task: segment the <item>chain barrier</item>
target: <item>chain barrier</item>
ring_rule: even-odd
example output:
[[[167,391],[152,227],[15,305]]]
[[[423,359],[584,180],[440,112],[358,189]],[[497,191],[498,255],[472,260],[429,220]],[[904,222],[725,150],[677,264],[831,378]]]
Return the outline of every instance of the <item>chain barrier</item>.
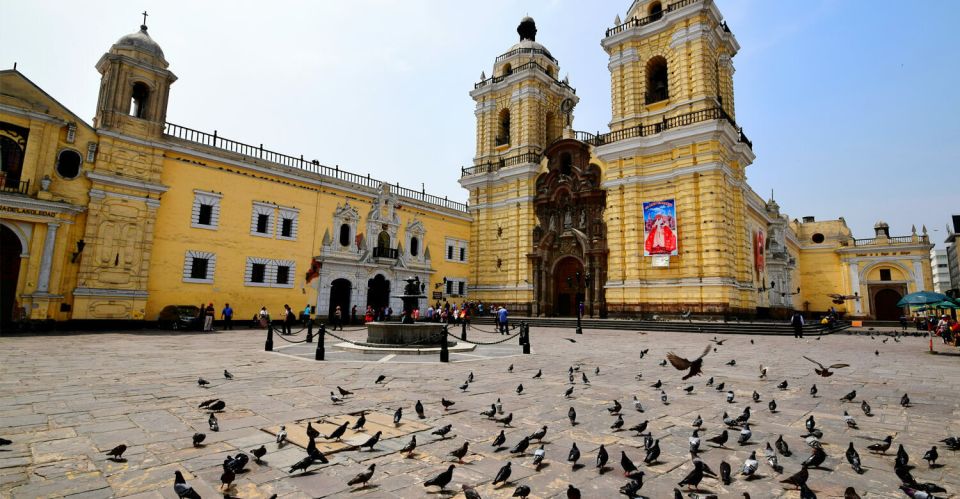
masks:
[[[477,342],[468,340],[464,340],[447,331],[447,335],[452,337],[458,340],[477,345],[493,345],[500,344],[505,342],[516,338],[522,334],[522,332],[517,333],[509,336],[504,339],[492,342]]]
[[[481,332],[491,334],[501,334],[500,332],[495,330],[493,331],[488,331],[471,324],[468,329],[475,329]],[[515,329],[519,327],[519,323],[515,322],[507,327],[511,330]]]
[[[278,334],[273,335],[289,343],[295,344],[304,343],[306,342],[306,338],[296,341],[285,338],[288,335]]]

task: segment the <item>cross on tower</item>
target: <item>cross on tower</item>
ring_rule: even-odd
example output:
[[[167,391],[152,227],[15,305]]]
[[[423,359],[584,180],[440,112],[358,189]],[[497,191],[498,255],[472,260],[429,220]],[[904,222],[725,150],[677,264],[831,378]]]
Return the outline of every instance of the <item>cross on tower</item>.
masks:
[[[143,22],[142,24],[145,28],[146,26],[146,20],[148,16],[147,10],[142,13],[143,17]]]

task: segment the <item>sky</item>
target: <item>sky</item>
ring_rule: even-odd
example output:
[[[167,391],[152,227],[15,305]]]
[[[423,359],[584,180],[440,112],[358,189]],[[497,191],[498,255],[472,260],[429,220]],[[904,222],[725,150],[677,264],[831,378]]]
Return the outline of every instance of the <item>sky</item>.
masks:
[[[557,59],[581,100],[574,113],[575,130],[609,131],[610,95],[608,60],[599,42],[617,14],[624,19],[630,0],[496,0],[473,2],[431,0],[271,1],[116,0],[83,2],[54,0],[0,1],[0,69],[13,66],[89,123],[94,114],[100,76],[93,66],[119,37],[138,30],[145,9],[150,35],[160,44],[178,80],[172,87],[167,116],[170,122],[219,135],[358,173],[462,201],[468,196],[458,183],[461,166],[470,166],[475,150],[474,103],[468,94],[483,71],[490,76],[494,59],[517,41],[516,26],[524,15],[535,17],[538,37]],[[882,0],[715,0],[742,48],[734,59],[736,119],[753,142],[756,161],[746,170],[751,187],[766,199],[772,194],[789,217],[815,216],[819,220],[844,217],[857,238],[872,237],[875,221],[886,220],[893,235],[909,235],[911,226],[926,227],[941,248],[950,214],[960,214],[960,63],[960,39],[954,35],[960,2],[941,0],[914,3]]]

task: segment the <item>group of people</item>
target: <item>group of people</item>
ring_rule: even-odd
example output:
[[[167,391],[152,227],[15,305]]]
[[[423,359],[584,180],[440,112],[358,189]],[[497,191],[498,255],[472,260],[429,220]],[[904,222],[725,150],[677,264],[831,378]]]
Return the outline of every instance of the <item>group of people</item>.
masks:
[[[922,316],[914,313],[912,320],[917,331],[927,331],[941,338],[944,344],[952,344],[957,346],[957,338],[960,337],[960,323],[948,315],[943,313],[939,318],[935,315],[931,316]],[[908,326],[908,319],[905,315],[900,318],[901,327],[905,331]]]

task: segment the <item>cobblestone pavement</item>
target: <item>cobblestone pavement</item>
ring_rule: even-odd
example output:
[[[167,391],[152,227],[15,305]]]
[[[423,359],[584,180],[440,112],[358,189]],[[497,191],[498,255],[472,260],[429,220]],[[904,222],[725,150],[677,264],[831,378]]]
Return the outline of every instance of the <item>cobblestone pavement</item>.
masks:
[[[828,457],[822,468],[811,470],[809,483],[819,497],[842,497],[845,486],[854,486],[863,497],[902,497],[892,468],[897,445],[904,444],[917,480],[941,484],[952,496],[960,487],[960,456],[936,441],[960,433],[957,385],[960,361],[954,349],[935,344],[944,355],[930,355],[926,338],[887,339],[843,335],[809,338],[731,336],[705,358],[704,375],[682,383],[680,371],[658,365],[668,351],[693,359],[708,345],[708,335],[586,330],[582,336],[566,330],[532,328],[532,355],[522,355],[515,342],[479,348],[461,362],[441,364],[431,357],[386,359],[381,355],[318,363],[305,353],[263,352],[264,331],[234,331],[203,334],[147,332],[0,337],[0,436],[14,442],[0,448],[0,497],[103,497],[174,498],[173,475],[179,469],[202,497],[219,497],[222,460],[265,444],[268,451],[261,465],[252,461],[227,492],[236,497],[448,497],[421,482],[456,463],[450,490],[473,484],[483,497],[509,497],[517,485],[529,485],[533,497],[564,497],[568,483],[577,486],[585,497],[614,498],[626,480],[619,463],[623,451],[645,472],[643,494],[654,498],[671,497],[672,488],[693,468],[687,451],[693,418],[703,416],[705,439],[722,431],[721,413],[736,415],[751,406],[753,435],[747,446],[736,445],[736,429],[726,450],[703,445],[702,459],[715,471],[724,460],[737,471],[751,450],[759,451],[782,434],[794,453],[780,459],[785,474],[779,476],[761,459],[758,479],[746,481],[737,476],[729,486],[708,477],[699,487],[723,497],[800,497],[778,480],[797,471],[810,451],[801,437],[807,417],[814,414]],[[355,419],[360,410],[372,411],[367,431],[382,427],[386,436],[370,451],[345,450],[329,454],[330,465],[313,466],[308,474],[288,474],[289,467],[305,455],[299,421]],[[658,464],[645,466],[642,438],[610,428],[615,419],[606,409],[615,398],[623,404],[624,429],[645,420],[663,450]],[[547,424],[545,465],[538,471],[531,464],[536,442],[522,455],[509,453],[510,446]],[[514,420],[505,429],[507,449],[496,451],[490,443],[503,426],[478,415],[499,398]],[[226,401],[218,432],[211,432],[199,403],[212,397]],[[851,363],[828,378],[817,377],[804,354],[824,363]],[[849,441],[858,448],[867,472],[857,476],[842,456]],[[368,486],[348,487],[345,482],[372,463],[378,466]],[[286,424],[293,442],[279,449],[267,429]],[[579,365],[590,384],[577,375],[572,398],[564,399],[570,365]],[[866,446],[893,434],[893,448],[885,455],[871,455]],[[514,470],[506,487],[490,485],[498,469],[509,460]],[[940,467],[929,469],[920,456],[935,443],[940,450]],[[565,458],[574,441],[582,452],[582,467],[574,470]],[[593,464],[601,443],[611,455],[604,473],[599,473]],[[342,404],[332,405],[328,393],[338,385],[353,392]],[[412,430],[419,444],[412,458],[398,453]],[[123,461],[109,461],[103,453],[121,443],[128,445]],[[734,403],[704,383],[711,377],[735,393]],[[469,441],[469,453],[460,465],[448,453]],[[664,405],[650,384],[662,379],[670,405]],[[859,430],[848,429],[840,417],[844,408],[858,420]],[[397,406],[403,408],[403,422],[395,429],[389,420]],[[198,430],[207,434],[203,447],[192,447],[191,436]],[[445,423],[454,427],[446,439],[430,433]],[[416,419],[414,401],[423,401],[427,419]],[[475,378],[464,393],[457,389],[471,371]],[[854,403],[840,403],[841,396],[856,389]],[[578,412],[576,427],[566,419],[570,406]],[[859,405],[865,399],[872,407],[872,417],[865,416]],[[441,396],[456,403],[446,412],[440,405]],[[197,387],[198,375],[213,382],[209,388]],[[641,399],[645,413],[634,410],[632,396]],[[759,364],[768,366],[768,379],[759,379]],[[911,407],[898,405],[904,392],[910,395]],[[807,391],[814,382],[820,390],[815,399]],[[349,433],[347,441],[356,443],[364,434]],[[778,403],[776,414],[766,408],[772,398]],[[236,376],[232,381],[223,378],[224,367]],[[387,376],[384,384],[373,383],[379,374]],[[753,390],[761,395],[758,404],[751,401]],[[693,385],[690,395],[679,388]],[[531,379],[542,368],[542,379]],[[787,390],[776,389],[786,379]]]

